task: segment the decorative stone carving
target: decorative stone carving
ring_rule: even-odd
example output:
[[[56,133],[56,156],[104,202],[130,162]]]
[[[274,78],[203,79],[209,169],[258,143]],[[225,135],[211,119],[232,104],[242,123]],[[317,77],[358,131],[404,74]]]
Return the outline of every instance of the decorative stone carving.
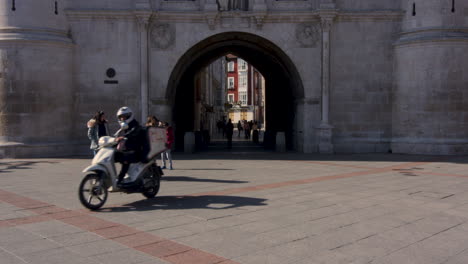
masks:
[[[309,23],[301,23],[303,24],[298,24],[296,28],[296,37],[297,41],[301,44],[302,47],[316,47],[320,39],[320,29],[318,25],[319,24]]]
[[[160,24],[157,23],[153,24],[150,32],[151,46],[152,48],[159,49],[166,49],[172,46],[175,42],[175,28],[173,24]]]
[[[327,32],[331,30],[331,26],[333,22],[332,18],[321,18],[321,22],[322,30],[325,32]]]
[[[242,0],[217,0],[218,6],[218,10],[221,11],[240,10],[247,11],[248,9],[248,1]]]

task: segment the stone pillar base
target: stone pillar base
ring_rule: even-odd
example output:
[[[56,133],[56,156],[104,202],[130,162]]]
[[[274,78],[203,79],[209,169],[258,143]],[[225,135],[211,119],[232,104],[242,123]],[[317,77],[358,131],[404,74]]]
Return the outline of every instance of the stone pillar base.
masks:
[[[334,148],[332,142],[332,131],[333,127],[331,125],[327,124],[321,124],[320,126],[316,127],[317,132],[317,136],[318,152],[322,154],[333,154],[334,152]]]

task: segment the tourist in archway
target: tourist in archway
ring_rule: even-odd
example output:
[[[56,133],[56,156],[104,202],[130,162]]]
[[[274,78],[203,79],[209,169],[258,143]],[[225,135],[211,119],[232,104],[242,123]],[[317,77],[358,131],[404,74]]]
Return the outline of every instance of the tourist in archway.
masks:
[[[237,124],[238,133],[238,137],[240,137],[241,132],[243,129],[243,127],[240,120],[239,120]]]
[[[259,143],[259,134],[257,121],[254,121],[252,127],[252,141],[255,143]]]
[[[244,120],[244,129],[245,139],[250,139],[250,124],[246,121],[248,120]]]
[[[234,128],[231,119],[229,119],[227,125],[226,123],[225,132],[226,130],[227,144],[228,148],[231,149],[232,147],[232,142],[233,130]]]

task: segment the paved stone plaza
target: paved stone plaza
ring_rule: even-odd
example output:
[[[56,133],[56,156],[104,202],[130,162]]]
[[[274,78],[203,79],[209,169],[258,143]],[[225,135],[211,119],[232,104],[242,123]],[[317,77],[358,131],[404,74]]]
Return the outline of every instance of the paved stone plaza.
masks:
[[[451,264],[468,262],[468,192],[467,157],[442,156],[374,155],[319,155],[263,153],[212,153],[192,155],[175,155],[175,170],[166,172],[159,195],[155,199],[145,200],[142,195],[111,193],[104,209],[94,213],[82,208],[77,197],[77,188],[82,176],[80,172],[89,162],[88,158],[58,159],[0,160],[0,264],[30,263],[126,263],[242,263],[246,264],[277,263],[313,264],[318,263],[416,263],[421,264],[440,263]]]

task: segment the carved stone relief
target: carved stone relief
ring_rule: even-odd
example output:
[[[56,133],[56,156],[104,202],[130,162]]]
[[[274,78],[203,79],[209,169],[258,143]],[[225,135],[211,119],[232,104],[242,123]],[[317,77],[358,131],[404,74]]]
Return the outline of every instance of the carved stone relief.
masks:
[[[156,23],[152,25],[150,33],[151,47],[157,49],[167,49],[172,46],[175,42],[175,26],[172,24],[162,24]]]
[[[298,24],[296,28],[296,38],[299,43],[302,47],[316,47],[320,39],[320,27],[318,24],[314,23],[301,23],[303,24]]]
[[[248,1],[244,0],[217,0],[218,6],[218,10],[221,11],[233,11],[237,10],[246,11],[248,10]]]

